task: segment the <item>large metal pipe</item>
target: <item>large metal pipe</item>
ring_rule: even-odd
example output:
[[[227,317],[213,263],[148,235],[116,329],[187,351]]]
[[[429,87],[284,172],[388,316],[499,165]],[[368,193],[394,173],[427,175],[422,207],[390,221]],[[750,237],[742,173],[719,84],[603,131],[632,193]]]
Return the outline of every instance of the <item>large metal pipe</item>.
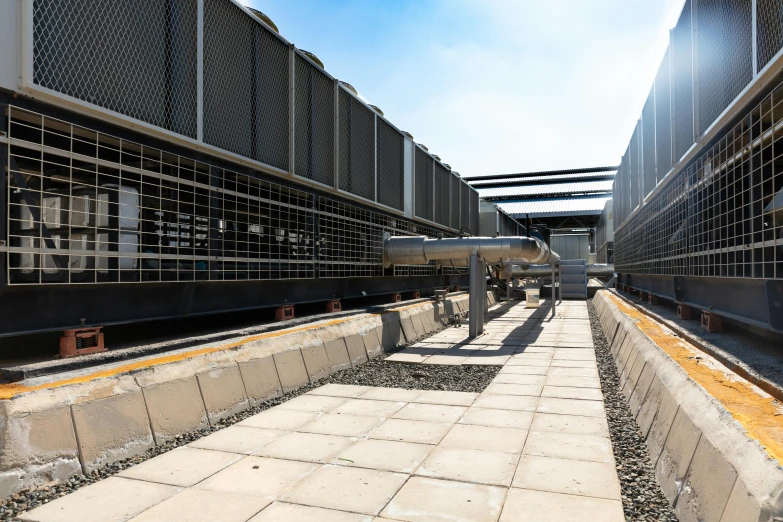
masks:
[[[474,253],[487,264],[501,264],[511,262],[530,264],[538,264],[548,262],[553,254],[541,239],[533,237],[480,237],[429,239],[424,236],[395,236],[386,239],[384,245],[384,264],[387,268],[396,264],[413,265],[424,265],[434,260],[442,264],[454,266],[468,266],[470,258]]]
[[[512,265],[510,273],[506,267],[505,273],[512,277],[529,277],[534,278],[551,276],[552,269],[551,265],[530,265],[526,268],[519,265]],[[614,266],[602,264],[587,264],[587,276],[598,277],[604,276],[611,277],[614,273]],[[559,274],[559,266],[554,270]]]

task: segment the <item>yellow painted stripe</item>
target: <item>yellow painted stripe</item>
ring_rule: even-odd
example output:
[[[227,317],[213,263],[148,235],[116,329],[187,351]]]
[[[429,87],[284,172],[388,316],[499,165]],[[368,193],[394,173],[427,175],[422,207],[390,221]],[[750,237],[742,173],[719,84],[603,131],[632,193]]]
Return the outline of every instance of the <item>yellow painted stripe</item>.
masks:
[[[83,383],[98,379],[110,377],[136,370],[189,359],[216,352],[233,349],[251,342],[279,337],[285,335],[345,323],[363,317],[376,317],[380,315],[375,312],[357,315],[270,332],[247,337],[237,341],[219,346],[202,348],[176,354],[162,356],[124,364],[109,369],[98,371],[85,375],[46,383],[34,386],[28,386],[22,383],[0,384],[0,400],[13,398],[21,394],[44,389],[56,388],[69,385]],[[427,305],[429,301],[387,310],[381,313],[397,312]]]
[[[783,465],[783,408],[775,399],[740,377],[730,378],[724,373],[701,363],[692,356],[694,350],[698,351],[697,347],[665,330],[661,325],[612,294],[607,293],[610,299],[657,345],[684,369],[694,381],[700,385],[722,405],[743,427],[749,436],[759,442],[770,456]]]

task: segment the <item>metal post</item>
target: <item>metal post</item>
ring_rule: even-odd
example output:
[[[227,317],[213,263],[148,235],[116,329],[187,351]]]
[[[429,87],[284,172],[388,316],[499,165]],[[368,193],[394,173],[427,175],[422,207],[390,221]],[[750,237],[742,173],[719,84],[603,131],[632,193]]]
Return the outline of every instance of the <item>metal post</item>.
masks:
[[[483,286],[481,282],[482,277],[486,280],[484,276],[484,267],[485,263],[480,259],[477,253],[473,253],[470,257],[469,286],[469,337],[474,338],[483,333],[484,315],[484,305],[486,293],[482,299],[481,292]]]
[[[552,286],[551,298],[552,306],[552,317],[554,318],[556,315],[556,300],[557,296],[556,291],[556,262],[551,262],[552,272],[551,276]]]

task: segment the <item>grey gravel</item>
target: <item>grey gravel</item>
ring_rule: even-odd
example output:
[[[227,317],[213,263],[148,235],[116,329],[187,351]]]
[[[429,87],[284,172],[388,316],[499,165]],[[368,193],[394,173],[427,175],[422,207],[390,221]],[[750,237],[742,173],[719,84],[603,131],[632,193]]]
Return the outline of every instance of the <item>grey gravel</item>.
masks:
[[[11,520],[22,513],[117,473],[142,462],[203,437],[328,383],[385,387],[412,389],[478,392],[483,391],[499,371],[500,367],[494,366],[429,366],[424,369],[420,366],[379,360],[373,360],[353,368],[342,370],[323,379],[231,416],[208,428],[181,434],[163,444],[134,457],[109,464],[86,475],[75,476],[65,481],[53,483],[31,490],[24,490],[0,502],[0,521]]]
[[[626,521],[651,522],[666,522],[678,520],[657,482],[644,438],[631,412],[625,397],[620,391],[617,370],[591,298],[587,303],[601,384],[604,397],[604,403],[618,476],[620,481],[622,502]]]

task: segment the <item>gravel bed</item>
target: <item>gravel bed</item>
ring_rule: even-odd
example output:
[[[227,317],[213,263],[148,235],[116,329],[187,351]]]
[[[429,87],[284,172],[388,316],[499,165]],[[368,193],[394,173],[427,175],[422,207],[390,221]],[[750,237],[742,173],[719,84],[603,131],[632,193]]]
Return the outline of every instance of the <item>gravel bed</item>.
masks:
[[[620,390],[617,369],[591,298],[587,303],[601,384],[604,397],[605,408],[617,471],[620,482],[622,502],[626,521],[651,522],[672,522],[678,520],[657,482],[644,438],[630,410],[627,400]]]
[[[422,369],[422,366],[374,360],[356,367],[339,371],[313,384],[308,385],[221,420],[217,425],[204,429],[182,434],[160,446],[156,446],[137,456],[106,465],[86,475],[75,476],[65,481],[47,484],[36,489],[22,491],[0,502],[0,521],[12,520],[22,513],[112,475],[142,462],[203,437],[328,383],[412,389],[457,391],[464,392],[482,392],[499,371],[500,367],[494,366],[430,366]]]

